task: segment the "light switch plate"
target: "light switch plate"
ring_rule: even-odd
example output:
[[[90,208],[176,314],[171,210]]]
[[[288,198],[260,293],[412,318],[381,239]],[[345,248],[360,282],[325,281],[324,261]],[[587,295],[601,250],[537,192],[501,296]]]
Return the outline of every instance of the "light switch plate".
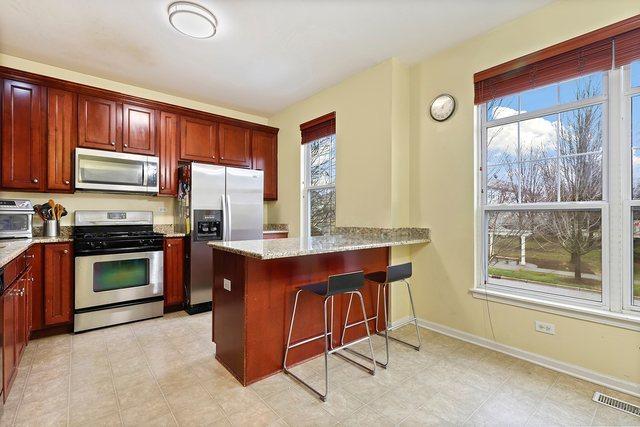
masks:
[[[224,278],[223,281],[223,286],[225,290],[230,291],[231,291],[231,281],[228,279]]]

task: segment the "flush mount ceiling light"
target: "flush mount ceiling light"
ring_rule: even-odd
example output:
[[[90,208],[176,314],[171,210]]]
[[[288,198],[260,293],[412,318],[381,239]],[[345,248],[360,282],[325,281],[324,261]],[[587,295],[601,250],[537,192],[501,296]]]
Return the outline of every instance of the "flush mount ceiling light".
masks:
[[[191,37],[200,39],[209,38],[216,34],[217,26],[217,19],[209,10],[199,5],[185,1],[179,1],[171,4],[168,9],[168,15],[170,23],[175,29],[181,33]]]

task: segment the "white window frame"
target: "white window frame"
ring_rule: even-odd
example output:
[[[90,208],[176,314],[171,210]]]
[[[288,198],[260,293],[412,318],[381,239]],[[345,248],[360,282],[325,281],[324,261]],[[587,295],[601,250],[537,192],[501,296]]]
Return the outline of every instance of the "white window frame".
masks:
[[[476,107],[476,139],[480,148],[476,150],[476,207],[476,280],[472,293],[475,297],[614,325],[640,331],[640,307],[632,305],[632,261],[631,206],[640,206],[640,200],[631,200],[631,127],[629,121],[632,95],[640,94],[640,88],[630,89],[628,67],[605,72],[603,87],[607,92],[601,96],[487,122],[486,102]],[[603,104],[602,189],[603,201],[532,203],[493,205],[486,204],[486,177],[485,168],[487,128],[544,116],[596,104]],[[488,246],[487,213],[493,211],[518,211],[551,210],[597,210],[601,211],[602,255],[602,302],[541,293],[525,289],[502,286],[489,280],[486,263]]]
[[[302,194],[302,209],[303,215],[302,236],[307,237],[311,237],[310,220],[310,193],[312,190],[327,189],[333,188],[335,193],[336,189],[335,180],[332,184],[320,185],[314,186],[310,185],[311,181],[310,173],[311,165],[311,155],[310,144],[314,141],[309,141],[311,142],[303,144],[303,171]],[[334,133],[334,145],[335,141],[336,136]]]

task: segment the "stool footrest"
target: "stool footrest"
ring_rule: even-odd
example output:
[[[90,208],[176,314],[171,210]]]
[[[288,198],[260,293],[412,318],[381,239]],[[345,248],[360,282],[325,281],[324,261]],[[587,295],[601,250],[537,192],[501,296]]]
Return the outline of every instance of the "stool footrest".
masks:
[[[366,323],[365,322],[365,320],[360,320],[360,321],[352,323],[347,323],[344,327],[344,329],[346,329]],[[374,316],[366,319],[367,322],[376,320],[377,322],[378,316]]]
[[[387,330],[389,331],[393,331],[400,328],[410,324],[415,324],[415,323],[417,319],[416,318],[412,318],[410,319],[405,321],[399,324],[395,324],[391,326],[387,325]]]
[[[288,348],[291,349],[305,344],[325,337],[325,335],[324,334],[320,334],[320,335],[302,340],[289,345]],[[332,332],[329,332],[326,334],[329,338],[332,334]]]

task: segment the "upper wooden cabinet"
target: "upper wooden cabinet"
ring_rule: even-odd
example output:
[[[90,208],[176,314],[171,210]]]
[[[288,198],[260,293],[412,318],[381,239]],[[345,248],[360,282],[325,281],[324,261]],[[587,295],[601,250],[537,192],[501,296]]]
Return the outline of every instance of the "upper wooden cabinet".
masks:
[[[58,243],[54,244],[45,244],[44,249],[44,323],[47,326],[71,322],[73,314],[73,261],[72,248],[70,243]]]
[[[156,141],[155,110],[139,106],[127,104],[123,104],[123,151],[130,153],[152,155],[156,155]]]
[[[249,129],[237,126],[221,123],[219,127],[218,137],[219,141],[219,145],[220,163],[231,166],[251,168],[251,146],[250,135],[251,131]]]
[[[79,135],[78,146],[86,148],[92,148],[115,151],[120,149],[120,140],[117,130],[118,126],[117,119],[117,104],[115,101],[94,97],[80,95],[78,98],[78,127]]]
[[[217,130],[218,124],[214,122],[183,116],[180,121],[181,132],[180,145],[180,160],[188,161],[189,160],[211,163],[218,163],[218,149]]]
[[[2,102],[2,188],[43,191],[45,187],[44,139],[45,121],[46,117],[44,111],[46,89],[36,85],[12,80],[4,80]]]
[[[77,142],[77,110],[76,95],[71,92],[55,89],[48,89],[47,119],[47,187],[48,191],[65,192],[71,192],[73,188],[73,151]]]
[[[278,193],[277,178],[277,134],[259,131],[252,131],[252,169],[263,170],[264,192],[263,196],[265,200],[277,200]]]
[[[178,135],[178,116],[172,113],[160,112],[160,119],[159,155],[160,159],[159,184],[159,193],[163,195],[177,196],[178,172]]]

